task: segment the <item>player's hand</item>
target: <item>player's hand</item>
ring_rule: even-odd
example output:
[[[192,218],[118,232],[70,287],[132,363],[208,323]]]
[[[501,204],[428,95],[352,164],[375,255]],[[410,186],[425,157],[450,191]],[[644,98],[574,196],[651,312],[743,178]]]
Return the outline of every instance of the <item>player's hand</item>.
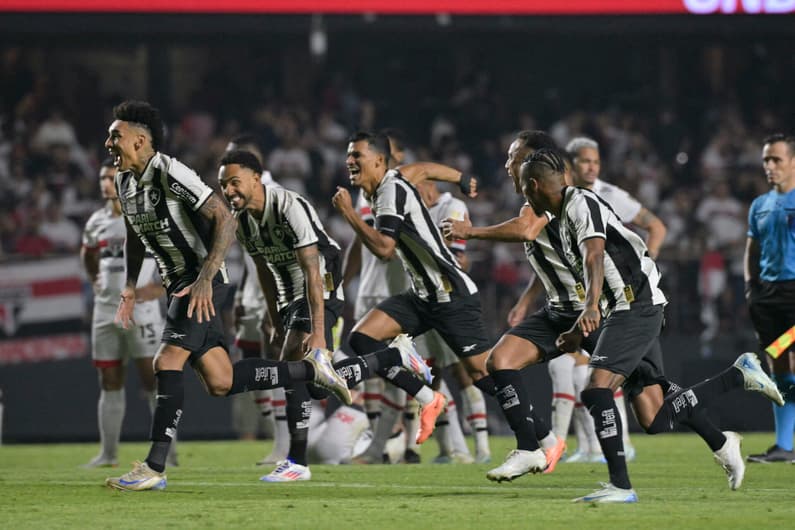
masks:
[[[470,187],[468,195],[471,198],[476,198],[478,194],[477,187],[477,178],[473,176],[472,177],[470,181]]]
[[[507,317],[507,321],[509,326],[513,327],[519,324],[525,317],[527,313],[527,304],[521,303],[517,303],[509,312]]]
[[[123,329],[129,329],[133,326],[135,326],[134,318],[133,318],[136,299],[135,288],[126,285],[121,292],[119,306],[118,306],[115,318],[115,323],[122,326]]]
[[[212,281],[200,278],[193,283],[174,294],[175,297],[180,298],[189,295],[190,299],[187,312],[187,317],[192,319],[195,310],[198,323],[209,322],[211,318],[215,316],[215,311],[212,300],[213,291],[212,286]]]
[[[579,327],[575,324],[569,331],[561,333],[556,341],[556,345],[560,351],[568,353],[575,352],[579,350],[583,334]]]
[[[601,315],[598,308],[586,307],[578,318],[577,325],[581,331],[583,336],[586,337],[598,328],[601,320]]]
[[[453,218],[448,218],[442,221],[441,226],[442,232],[445,239],[452,241],[454,240],[469,239],[470,235],[470,229],[472,225],[471,221],[467,218],[462,220],[458,220]]]
[[[326,348],[325,338],[323,333],[317,333],[313,332],[306,337],[302,342],[303,349],[308,352],[317,348],[324,349]]]
[[[344,214],[353,210],[352,200],[350,194],[347,189],[338,186],[337,191],[332,198],[332,205],[339,211]]]

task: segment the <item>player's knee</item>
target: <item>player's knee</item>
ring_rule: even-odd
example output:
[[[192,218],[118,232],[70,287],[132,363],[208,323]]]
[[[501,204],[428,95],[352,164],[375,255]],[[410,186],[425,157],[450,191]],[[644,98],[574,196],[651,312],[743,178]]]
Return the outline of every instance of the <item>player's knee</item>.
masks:
[[[612,390],[608,388],[597,388],[593,387],[585,389],[581,393],[581,400],[584,406],[593,414],[594,411],[600,413],[603,411],[615,406],[614,394]]]
[[[207,381],[206,387],[209,394],[214,397],[220,397],[228,395],[232,387],[232,380],[224,378],[225,379],[220,379],[211,381]]]

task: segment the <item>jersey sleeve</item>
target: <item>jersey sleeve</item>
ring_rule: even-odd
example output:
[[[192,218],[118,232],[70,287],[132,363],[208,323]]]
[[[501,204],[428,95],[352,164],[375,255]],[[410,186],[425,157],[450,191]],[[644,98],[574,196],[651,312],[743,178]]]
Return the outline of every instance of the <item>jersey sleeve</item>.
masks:
[[[88,220],[84,228],[82,235],[82,243],[84,247],[91,249],[95,249],[99,246],[98,233],[98,214],[96,211]]]
[[[759,239],[758,227],[755,221],[756,215],[756,211],[758,208],[759,203],[759,199],[755,199],[752,203],[749,209],[748,218],[748,227],[747,236],[755,239]]]
[[[293,247],[298,248],[309,246],[313,244],[317,244],[318,239],[313,227],[312,218],[312,208],[306,200],[296,194],[288,193],[283,204],[284,211],[282,212],[287,222],[290,226],[295,236]]]
[[[605,218],[605,211],[596,198],[588,196],[584,194],[580,194],[572,199],[572,203],[568,207],[568,214],[576,239],[578,246],[585,240],[596,237],[606,239]]]
[[[375,209],[377,213],[375,221],[375,228],[380,232],[393,238],[397,239],[406,214],[406,209],[407,193],[404,187],[395,179],[390,179],[384,183],[379,191],[375,201]]]
[[[194,211],[199,209],[213,193],[212,189],[206,184],[201,179],[194,171],[178,161],[174,160],[169,168],[167,175],[167,187],[171,193],[186,204]]]

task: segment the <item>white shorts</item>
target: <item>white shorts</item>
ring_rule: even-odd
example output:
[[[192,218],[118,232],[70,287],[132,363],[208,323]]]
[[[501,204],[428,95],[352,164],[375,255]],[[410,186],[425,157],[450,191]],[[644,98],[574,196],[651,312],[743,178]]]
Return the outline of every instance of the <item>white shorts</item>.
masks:
[[[319,425],[310,428],[309,439],[309,447],[312,459],[323,464],[346,464],[351,462],[356,444],[363,432],[369,428],[369,420],[364,412],[348,406],[341,406],[329,417]]]
[[[250,343],[251,347],[261,349],[264,341],[264,336],[262,330],[262,321],[265,315],[265,308],[258,309],[246,307],[244,316],[240,317],[235,336],[235,343],[241,346],[246,343]]]
[[[164,326],[164,322],[158,301],[136,304],[134,318],[136,325],[129,329],[124,329],[114,322],[115,308],[95,306],[91,334],[93,364],[98,367],[120,366],[125,360],[150,357],[154,356],[159,346]]]
[[[418,353],[425,359],[434,359],[434,365],[440,368],[444,368],[459,361],[458,358],[435,330],[430,330],[420,336],[414,338]]]

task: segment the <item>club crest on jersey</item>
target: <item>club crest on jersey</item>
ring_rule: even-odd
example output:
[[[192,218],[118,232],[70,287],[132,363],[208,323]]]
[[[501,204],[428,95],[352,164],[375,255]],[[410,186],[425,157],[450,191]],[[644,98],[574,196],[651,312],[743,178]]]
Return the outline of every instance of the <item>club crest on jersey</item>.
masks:
[[[160,190],[156,188],[151,188],[148,193],[149,200],[152,205],[153,206],[157,206],[157,205],[160,201],[162,195]]]

